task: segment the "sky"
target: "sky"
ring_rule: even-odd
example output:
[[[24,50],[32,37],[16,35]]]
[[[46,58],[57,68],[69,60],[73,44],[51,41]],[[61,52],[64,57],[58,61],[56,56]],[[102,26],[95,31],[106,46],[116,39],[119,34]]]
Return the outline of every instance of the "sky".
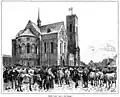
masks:
[[[73,14],[76,14],[78,17],[78,29],[80,52],[80,57],[82,62],[88,63],[91,59],[95,62],[101,61],[104,58],[112,57],[117,53],[118,27],[118,9],[117,11],[118,6],[117,2],[3,2],[2,5],[2,54],[11,55],[12,53],[12,43],[11,39],[14,39],[16,35],[19,31],[24,29],[27,24],[28,21],[30,20],[36,24],[37,24],[38,11],[38,7],[40,10],[40,18],[42,22],[42,25],[44,25],[57,22],[64,21],[65,26],[66,24],[66,16],[71,14],[69,10],[68,12],[68,8],[73,7]]]

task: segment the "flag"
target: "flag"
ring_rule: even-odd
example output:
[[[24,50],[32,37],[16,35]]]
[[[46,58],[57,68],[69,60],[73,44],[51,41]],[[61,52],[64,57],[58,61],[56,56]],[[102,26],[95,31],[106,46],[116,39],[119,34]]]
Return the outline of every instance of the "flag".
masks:
[[[73,7],[72,7],[68,9],[70,10],[68,11],[73,11]]]
[[[73,13],[73,7],[72,7],[68,9],[70,10],[68,11],[71,11],[71,16]]]

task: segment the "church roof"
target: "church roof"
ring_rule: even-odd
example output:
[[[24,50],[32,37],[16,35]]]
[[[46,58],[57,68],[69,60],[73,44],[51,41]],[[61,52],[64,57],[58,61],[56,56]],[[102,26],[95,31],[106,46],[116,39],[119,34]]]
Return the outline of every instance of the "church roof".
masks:
[[[36,30],[38,32],[41,33],[39,28],[38,27],[35,23],[31,22],[31,24]],[[37,34],[38,34],[39,33],[37,33]]]
[[[41,33],[39,28],[38,28],[36,24],[35,24],[31,21],[29,20],[27,25],[26,25],[25,29],[20,31],[16,36],[17,37],[27,35],[32,36],[39,37],[40,33]]]
[[[60,29],[63,24],[64,26],[64,22],[62,21],[63,22],[58,22],[46,25],[41,26],[40,29],[41,33],[48,33],[48,30],[50,30],[49,34],[50,33],[54,32],[58,32]]]
[[[29,29],[27,29],[23,31],[24,32],[19,35],[20,36],[26,36],[24,35],[33,36],[37,36]]]
[[[26,25],[25,29],[20,31],[16,36],[16,37],[28,35],[28,36],[32,36],[39,37],[41,33],[41,35],[47,34],[58,33],[62,25],[64,25],[64,22],[63,21],[50,24],[46,25],[42,25],[39,29],[38,26],[36,24],[29,20],[27,25]]]

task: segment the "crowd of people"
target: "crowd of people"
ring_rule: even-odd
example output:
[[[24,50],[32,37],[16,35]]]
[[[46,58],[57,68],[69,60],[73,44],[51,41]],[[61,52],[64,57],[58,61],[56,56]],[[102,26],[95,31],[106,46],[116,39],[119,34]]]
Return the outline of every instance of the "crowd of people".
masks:
[[[59,86],[57,87],[62,87],[62,85],[68,85],[69,87],[71,86],[71,82],[75,83],[74,86],[76,89],[80,85],[79,82],[83,83],[81,87],[85,88],[89,88],[89,85],[91,85],[94,87],[101,87],[105,86],[108,90],[109,89],[114,85],[115,88],[116,86],[117,75],[116,71],[107,71],[103,69],[91,68],[90,66],[84,67],[62,67],[58,66],[46,67],[28,67],[16,66],[12,66],[8,68],[6,66],[3,70],[3,74],[4,90],[13,89],[21,92],[23,91],[22,86],[24,84],[28,84],[29,86],[29,90],[32,91],[32,85],[38,84],[37,85],[39,89],[42,89],[46,90],[53,89],[55,85],[55,84]],[[11,84],[11,87],[7,87],[9,86],[4,84]]]

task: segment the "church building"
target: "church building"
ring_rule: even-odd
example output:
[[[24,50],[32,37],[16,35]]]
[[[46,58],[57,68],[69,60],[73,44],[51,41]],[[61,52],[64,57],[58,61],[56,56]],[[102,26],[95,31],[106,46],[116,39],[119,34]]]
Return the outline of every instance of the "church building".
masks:
[[[23,66],[31,66],[29,67],[38,66],[58,66],[73,65],[78,64],[79,56],[78,36],[78,23],[77,25],[78,20],[77,16],[72,14],[67,16],[66,21],[66,27],[68,28],[65,28],[65,25],[63,21],[45,25],[41,25],[41,19],[40,21],[39,10],[38,13],[37,25],[30,20],[28,22],[25,28],[24,29],[19,31],[16,36],[15,39],[12,39],[12,63],[15,64],[19,64]]]

